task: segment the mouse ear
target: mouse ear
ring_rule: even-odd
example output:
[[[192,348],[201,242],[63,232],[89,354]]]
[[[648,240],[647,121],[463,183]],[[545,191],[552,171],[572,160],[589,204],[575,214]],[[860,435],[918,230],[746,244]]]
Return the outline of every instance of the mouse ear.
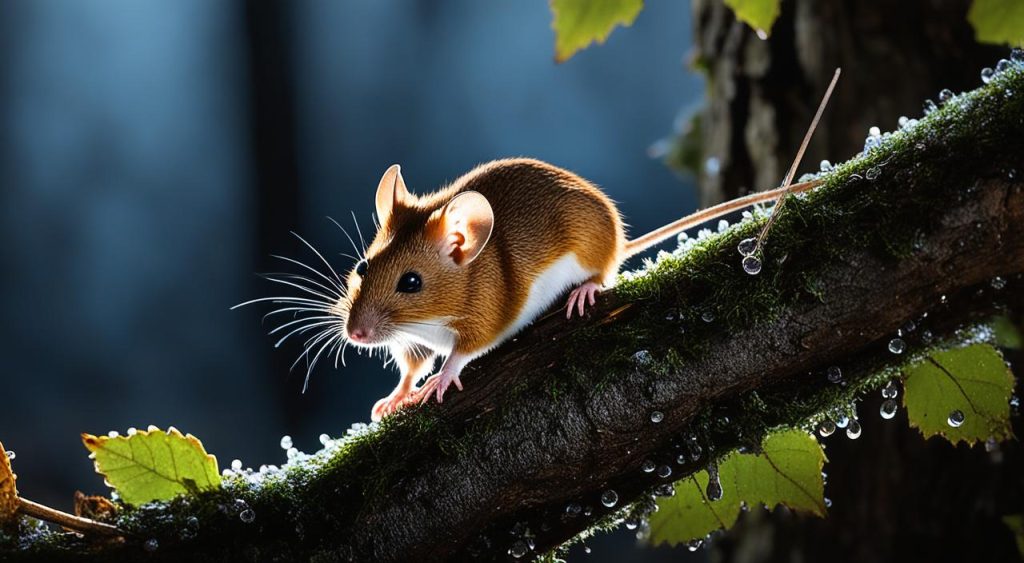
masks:
[[[478,256],[490,238],[494,222],[494,215],[491,206],[485,196],[474,190],[457,194],[441,211],[437,227],[433,232],[433,237],[443,256],[448,258],[457,265],[466,266]]]
[[[408,192],[400,171],[400,165],[394,164],[386,170],[379,183],[376,194],[376,208],[378,219],[382,224],[389,217],[394,208],[403,202],[408,197]]]

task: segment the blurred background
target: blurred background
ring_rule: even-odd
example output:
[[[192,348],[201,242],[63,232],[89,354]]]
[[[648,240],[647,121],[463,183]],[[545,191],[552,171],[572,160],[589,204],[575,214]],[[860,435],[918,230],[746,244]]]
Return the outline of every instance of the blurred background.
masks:
[[[274,350],[264,305],[228,310],[246,299],[294,293],[255,274],[290,269],[271,253],[316,262],[291,231],[313,243],[340,272],[351,268],[350,244],[329,216],[370,236],[374,189],[385,168],[398,162],[412,191],[432,191],[484,161],[509,156],[532,156],[566,167],[597,183],[618,203],[633,233],[645,232],[707,204],[777,185],[836,66],[845,71],[800,171],[817,170],[819,160],[843,161],[861,150],[870,126],[894,130],[899,116],[920,117],[923,101],[946,87],[958,92],[980,85],[979,71],[1007,54],[1006,48],[978,45],[965,17],[971,0],[783,1],[769,41],[759,37],[718,0],[648,1],[632,27],[617,29],[606,42],[556,66],[547,1],[379,0],[265,2],[189,0],[8,0],[0,4],[0,348],[0,440],[17,454],[18,487],[25,497],[68,510],[74,490],[106,494],[78,434],[170,425],[199,436],[224,467],[237,457],[247,466],[282,463],[281,436],[288,433],[301,450],[319,449],[318,434],[341,435],[352,423],[368,421],[370,406],[394,387],[398,375],[378,360],[348,354],[348,366],[338,370],[321,361],[303,395],[304,364],[288,370],[302,348],[294,341]],[[950,554],[991,545],[1002,555],[1014,545],[998,520],[997,500],[1009,497],[994,475],[1013,471],[979,450],[965,456],[950,445],[924,441],[906,426],[864,420],[865,439],[830,441],[828,495],[840,507],[828,520],[811,521],[754,511],[713,551],[635,550],[634,532],[623,529],[590,541],[592,561],[821,560],[816,554],[870,561],[917,553],[928,544]]]
[[[683,181],[646,153],[651,144],[670,133],[675,115],[699,99],[703,82],[681,64],[691,42],[686,2],[652,2],[630,29],[618,30],[603,48],[587,50],[561,66],[553,62],[553,35],[547,2],[302,1],[290,3],[20,0],[0,4],[0,286],[2,373],[0,440],[18,455],[19,488],[27,498],[69,509],[73,490],[106,493],[80,442],[79,433],[173,425],[199,436],[224,467],[237,457],[250,466],[284,461],[279,436],[290,433],[300,449],[317,450],[319,433],[341,434],[353,422],[369,420],[369,408],[397,383],[397,373],[375,360],[348,353],[349,367],[336,370],[323,363],[312,375],[308,392],[300,393],[305,366],[287,370],[302,349],[295,344],[275,350],[261,319],[268,306],[228,311],[236,303],[282,291],[254,274],[288,266],[269,259],[270,253],[315,260],[291,235],[291,229],[311,241],[339,269],[351,268],[349,243],[327,215],[351,227],[353,211],[368,236],[375,187],[386,166],[399,162],[412,191],[430,192],[487,159],[528,155],[567,167],[598,183],[616,200],[636,233],[695,209],[692,181]]]

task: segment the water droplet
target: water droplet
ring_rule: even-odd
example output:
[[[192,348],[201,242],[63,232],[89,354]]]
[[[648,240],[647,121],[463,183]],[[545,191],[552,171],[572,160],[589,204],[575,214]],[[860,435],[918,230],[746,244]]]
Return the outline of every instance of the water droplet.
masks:
[[[833,167],[829,160],[822,160],[819,165],[820,172],[825,173],[832,171]]]
[[[664,418],[664,414],[660,411],[653,411],[650,415],[650,419],[652,423],[660,423]]]
[[[835,423],[837,428],[846,428],[850,421],[849,417],[845,414],[841,414],[835,418]]]
[[[584,553],[589,554],[592,552],[592,548],[589,546],[585,546],[583,547]]]
[[[635,530],[639,525],[639,520],[631,517],[625,520],[625,527],[630,530]]]
[[[842,380],[842,374],[841,369],[837,366],[829,366],[826,371],[827,379],[832,383],[840,383]]]
[[[997,64],[995,68],[996,73],[1002,73],[1010,69],[1011,65],[1010,61],[1006,59],[1000,59]]]
[[[954,95],[952,91],[948,89],[942,89],[939,93],[939,102],[943,104],[947,103],[948,101],[952,99]]]
[[[888,344],[888,349],[891,353],[896,354],[902,354],[904,351],[906,346],[904,340],[898,337],[890,340]]]
[[[687,549],[691,552],[695,552],[702,547],[703,543],[703,539],[695,539],[687,542]]]
[[[706,495],[709,501],[718,501],[723,497],[724,493],[720,480],[716,475],[714,480],[710,480],[706,488]]]
[[[984,84],[988,84],[994,76],[995,72],[992,68],[986,67],[981,70],[981,79]]]
[[[571,503],[566,506],[566,514],[573,517],[579,515],[583,508],[578,504],[574,503]]]
[[[601,502],[604,506],[609,508],[614,507],[617,503],[619,498],[617,492],[611,489],[610,489],[603,492],[601,496]]]
[[[854,440],[860,437],[862,430],[861,424],[856,420],[851,420],[846,430],[847,438]]]
[[[593,508],[589,505],[585,507],[584,508],[583,512],[584,516],[590,516],[593,512]]]
[[[159,543],[157,539],[152,538],[145,541],[143,545],[143,549],[148,552],[155,552],[159,547]]]
[[[642,465],[642,471],[646,473],[651,473],[656,469],[656,465],[654,461],[650,460],[645,460]]]
[[[293,447],[293,443],[292,438],[288,435],[283,435],[280,441],[280,446],[282,450],[287,450]]]
[[[898,125],[901,129],[906,128],[909,123],[910,119],[905,116],[900,116],[898,119]]]
[[[751,255],[755,252],[757,243],[757,238],[752,237],[741,240],[738,244],[737,247],[738,252],[743,256],[747,256]]]
[[[651,361],[651,355],[649,351],[645,350],[640,350],[633,354],[632,359],[636,364],[641,366],[649,364]]]
[[[529,549],[526,543],[522,540],[518,540],[512,544],[508,551],[509,555],[516,559],[520,559],[526,555]]]
[[[924,115],[928,115],[936,110],[937,108],[936,104],[931,100],[929,99],[924,102],[923,109]]]
[[[10,460],[14,460],[16,457],[16,452],[12,450],[7,450],[5,454],[9,461]]]
[[[1009,400],[1009,404],[1011,409],[1011,414],[1018,415],[1020,410],[1020,398],[1016,395],[1011,395]]]
[[[888,420],[894,418],[896,414],[897,410],[897,404],[895,400],[891,399],[886,399],[882,404],[880,408],[880,414],[882,418]]]
[[[241,472],[243,467],[243,462],[239,459],[234,459],[231,463],[231,469],[236,472]]]
[[[823,437],[828,437],[832,435],[836,430],[836,426],[834,422],[829,419],[825,419],[820,422],[818,426],[818,433]]]
[[[869,128],[869,136],[877,137],[881,135],[881,133],[880,128],[876,126],[873,126]]]
[[[1016,47],[1011,50],[1010,60],[1014,62],[1020,64],[1024,64],[1024,48]]]
[[[331,439],[329,435],[325,433],[321,433],[319,437],[320,442],[323,446],[327,446],[331,441]]]
[[[883,398],[889,399],[893,399],[898,396],[899,388],[893,380],[890,380],[882,390],[881,393]]]
[[[832,502],[830,498],[825,497],[823,500],[826,508],[831,508],[832,506]]]
[[[239,517],[241,521],[248,524],[253,522],[256,517],[255,512],[251,508],[247,508],[239,513]]]
[[[959,410],[953,410],[949,415],[947,419],[947,423],[950,427],[957,428],[963,424],[965,420],[965,416],[963,412]]]
[[[985,443],[985,452],[995,452],[999,450],[999,445],[997,441],[993,437],[989,437]]]
[[[701,313],[701,318],[704,322],[708,323],[712,322],[715,318],[714,313],[710,310],[706,310]]]
[[[666,483],[658,486],[655,490],[655,495],[663,497],[671,497],[676,494],[674,486]]]
[[[666,464],[667,465],[662,465],[658,468],[657,475],[661,478],[667,478],[672,475],[672,470],[670,466]]]
[[[742,263],[743,270],[750,275],[756,275],[760,273],[762,268],[762,263],[760,259],[755,256],[751,255],[743,258]]]
[[[299,453],[298,449],[294,447],[291,447],[287,449],[286,456],[288,459],[294,459],[298,457]]]
[[[134,427],[129,427],[125,433],[129,436],[133,436],[139,431]]]
[[[108,432],[107,436],[112,439],[115,438],[119,437],[119,432],[115,430],[113,430]]]
[[[768,39],[768,33],[763,29],[757,28],[755,32],[758,38],[763,41]]]
[[[865,172],[865,178],[871,181],[877,179],[880,174],[880,168],[876,166],[869,169]]]
[[[998,290],[1005,288],[1007,282],[1005,278],[999,276],[995,276],[990,282],[991,288]]]

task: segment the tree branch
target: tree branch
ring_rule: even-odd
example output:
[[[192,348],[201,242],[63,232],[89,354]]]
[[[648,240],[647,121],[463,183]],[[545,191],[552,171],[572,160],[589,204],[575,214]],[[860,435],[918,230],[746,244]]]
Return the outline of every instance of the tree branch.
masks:
[[[567,322],[555,312],[464,371],[465,392],[450,394],[442,406],[433,405],[388,419],[376,431],[347,442],[330,463],[314,471],[295,471],[287,481],[251,490],[238,486],[154,507],[127,511],[116,524],[133,535],[126,543],[87,550],[85,540],[63,535],[24,554],[97,560],[122,558],[151,537],[160,543],[151,560],[286,559],[405,561],[505,559],[516,532],[528,532],[539,554],[592,526],[615,519],[617,511],[667,481],[640,470],[645,459],[671,464],[674,480],[692,474],[713,458],[741,445],[754,445],[774,426],[799,424],[878,385],[877,371],[930,344],[927,332],[937,337],[988,315],[1001,303],[1020,312],[1024,265],[1024,70],[1014,69],[976,91],[963,95],[877,149],[837,168],[818,191],[789,201],[766,242],[763,271],[755,277],[743,273],[735,243],[755,233],[761,223],[752,221],[703,244],[683,256],[664,260],[645,275],[619,284],[583,322]],[[885,345],[909,319],[920,327],[907,335],[908,353],[894,356]],[[703,448],[701,458],[682,465],[675,463],[680,443],[691,434]],[[245,498],[258,517],[248,525],[225,509],[235,497]],[[830,366],[841,366],[846,385],[830,384],[822,372]],[[609,489],[618,493],[616,506],[606,508],[599,499]],[[188,517],[199,519],[198,534],[181,535]],[[1010,279],[1004,290],[988,287],[995,275]],[[569,503],[591,508],[573,516]],[[664,414],[662,422],[651,422],[655,410]]]

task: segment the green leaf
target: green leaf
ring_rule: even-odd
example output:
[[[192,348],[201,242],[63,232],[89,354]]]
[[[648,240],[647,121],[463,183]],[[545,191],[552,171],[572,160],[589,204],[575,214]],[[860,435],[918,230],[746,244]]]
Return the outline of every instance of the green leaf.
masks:
[[[221,482],[216,458],[206,452],[199,440],[190,434],[185,436],[172,426],[165,432],[152,426],[146,431],[139,431],[129,436],[99,437],[82,433],[83,444],[93,453],[89,456],[95,460],[96,471],[104,476],[109,483],[126,503],[136,505],[158,500],[168,500],[180,494],[218,488]]]
[[[762,443],[762,451],[757,454],[732,453],[719,463],[719,476],[723,491],[722,499],[710,502],[705,495],[710,477],[707,471],[702,471],[675,483],[676,494],[672,497],[663,497],[658,500],[659,510],[651,516],[649,542],[655,546],[664,543],[672,546],[702,538],[715,530],[732,527],[741,512],[741,502],[751,506],[761,504],[769,508],[782,504],[794,510],[821,516],[825,516],[824,487],[821,473],[825,460],[824,452],[815,438],[803,431],[789,430],[768,436]]]
[[[552,27],[556,34],[556,62],[565,62],[577,52],[594,42],[603,43],[617,25],[630,26],[643,8],[643,0],[551,0],[550,5],[553,16]]]
[[[1020,331],[1008,317],[1004,316],[998,316],[992,320],[992,328],[995,334],[995,341],[996,345],[1002,348],[1016,350],[1021,349],[1024,344],[1024,339]]]
[[[746,23],[765,38],[770,35],[772,26],[780,14],[780,0],[725,0],[725,4],[733,10],[737,18]]]
[[[1019,514],[1004,516],[1002,519],[1004,523],[1014,535],[1018,549],[1023,559],[1024,557],[1024,515]]]
[[[1024,44],[1024,3],[1020,0],[974,0],[967,14],[967,19],[974,28],[976,41],[986,43],[1020,45]]]
[[[918,428],[925,438],[941,434],[955,444],[961,441],[971,444],[991,437],[1002,441],[1013,434],[1009,424],[1009,400],[1014,384],[1013,376],[998,350],[987,344],[975,344],[966,347],[937,352],[904,370],[906,376],[904,401],[911,425]],[[950,416],[955,410],[963,414],[963,422],[956,428],[949,423]]]

